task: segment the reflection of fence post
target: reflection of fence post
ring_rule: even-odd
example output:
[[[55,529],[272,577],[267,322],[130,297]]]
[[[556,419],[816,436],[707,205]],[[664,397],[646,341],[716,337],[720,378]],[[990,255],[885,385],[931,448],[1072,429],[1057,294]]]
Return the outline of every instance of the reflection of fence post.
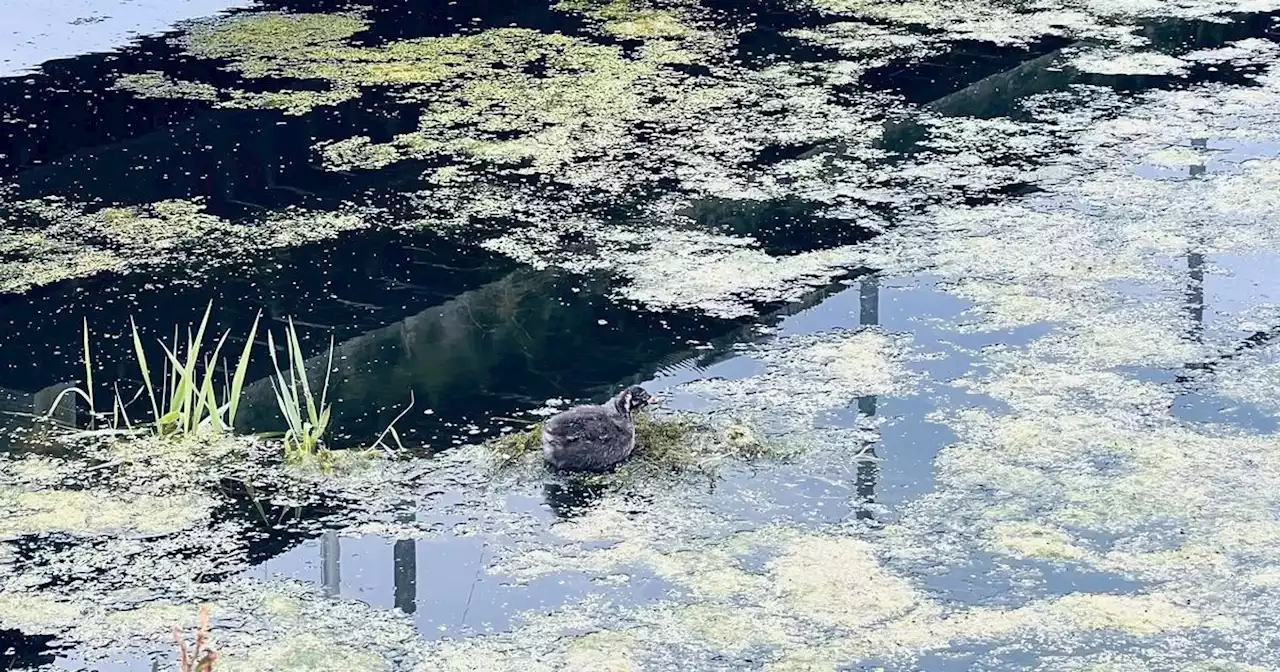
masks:
[[[878,479],[878,464],[875,460],[876,456],[874,442],[870,442],[866,445],[863,455],[871,459],[860,460],[856,468],[855,486],[859,502],[855,515],[859,519],[867,519],[872,516],[865,505],[874,501],[875,489]],[[869,274],[861,280],[859,291],[859,324],[864,326],[879,325],[879,292],[878,277]],[[857,403],[859,414],[869,418],[874,417],[876,413],[877,398],[873,395],[858,397]]]
[[[1191,315],[1190,336],[1193,341],[1200,342],[1202,338],[1204,318],[1204,272],[1203,268],[1204,260],[1203,254],[1199,250],[1199,240],[1191,241],[1191,246],[1188,250],[1187,257],[1188,272],[1187,297],[1188,309]],[[1189,166],[1189,175],[1193,177],[1204,174],[1207,168],[1204,162],[1196,165]],[[1198,149],[1207,149],[1207,138],[1191,139],[1191,147]]]
[[[874,275],[868,275],[861,279],[859,292],[860,306],[860,325],[879,325],[879,292],[878,277]]]
[[[409,614],[416,613],[416,539],[400,539],[394,543],[393,554],[394,606],[404,613]],[[411,512],[402,520],[411,521],[416,519],[416,512]]]
[[[322,568],[322,583],[325,593],[330,596],[337,596],[340,591],[340,545],[337,530],[327,530],[322,533],[321,544]]]
[[[1204,261],[1203,254],[1199,252],[1188,252],[1187,259],[1189,273],[1187,291],[1188,308],[1191,314],[1190,336],[1193,341],[1200,342],[1202,338],[1204,319],[1204,290],[1203,286],[1204,276],[1203,265]]]
[[[859,325],[864,326],[879,325],[879,290],[878,277],[874,275],[868,275],[861,280],[859,288]],[[869,417],[875,416],[876,410],[876,397],[872,396],[858,397],[858,407],[860,414]]]

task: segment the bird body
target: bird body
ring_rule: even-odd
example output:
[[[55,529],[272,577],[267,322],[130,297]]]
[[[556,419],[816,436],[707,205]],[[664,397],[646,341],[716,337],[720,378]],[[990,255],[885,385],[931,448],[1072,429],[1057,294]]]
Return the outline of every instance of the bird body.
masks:
[[[650,395],[641,387],[632,385],[604,404],[575,406],[549,418],[542,425],[542,448],[545,461],[556,468],[568,471],[605,472],[630,457],[635,447],[635,430],[634,413],[650,402]]]

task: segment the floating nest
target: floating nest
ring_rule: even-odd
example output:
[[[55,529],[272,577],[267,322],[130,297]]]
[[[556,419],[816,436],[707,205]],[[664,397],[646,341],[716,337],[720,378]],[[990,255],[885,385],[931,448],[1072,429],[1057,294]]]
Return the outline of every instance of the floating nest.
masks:
[[[753,428],[738,422],[720,424],[712,423],[707,417],[693,414],[678,414],[655,417],[643,414],[636,417],[636,449],[631,459],[620,465],[618,472],[633,473],[638,470],[653,471],[708,471],[727,458],[752,459],[781,452],[778,446],[762,439]],[[541,461],[541,422],[520,431],[507,434],[488,443],[501,469]]]

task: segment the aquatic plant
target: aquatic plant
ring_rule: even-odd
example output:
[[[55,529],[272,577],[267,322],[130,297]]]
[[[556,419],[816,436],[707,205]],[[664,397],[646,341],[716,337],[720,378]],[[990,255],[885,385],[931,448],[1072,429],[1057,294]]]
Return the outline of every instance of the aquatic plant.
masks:
[[[287,424],[283,442],[286,459],[303,459],[317,456],[323,449],[323,437],[329,426],[332,408],[328,401],[328,393],[334,348],[334,344],[331,338],[324,382],[320,389],[320,398],[318,404],[312,389],[305,367],[306,362],[300,348],[295,326],[290,318],[286,331],[286,348],[289,361],[289,371],[287,376],[281,368],[276,353],[276,347],[273,335],[268,331],[268,344],[276,377],[271,381],[279,409]]]
[[[542,423],[538,422],[525,429],[505,434],[491,441],[489,445],[500,465],[505,466],[515,463],[527,455],[534,454],[540,450],[541,444],[541,433]]]
[[[117,384],[113,398],[109,427],[112,432],[135,432],[127,408],[145,390],[152,410],[152,430],[161,435],[190,435],[204,430],[227,431],[233,427],[260,315],[256,316],[230,380],[224,379],[219,396],[215,382],[219,357],[230,331],[225,331],[209,353],[205,353],[205,338],[212,307],[211,301],[194,335],[188,328],[185,353],[181,347],[176,326],[171,348],[160,342],[166,358],[159,387],[153,379],[152,372],[136,322],[130,319],[132,341],[143,387],[129,402],[125,402]],[[90,413],[90,431],[95,431],[99,415],[94,394],[93,370],[89,327],[86,319],[83,326],[82,357],[85,369],[84,387],[68,387],[56,397],[51,408],[58,408],[63,396],[70,394],[81,398],[88,404]]]
[[[90,408],[90,428],[72,433],[68,437],[134,435],[145,432],[175,438],[233,431],[261,315],[256,315],[234,367],[222,359],[222,384],[216,384],[219,357],[231,331],[224,332],[210,349],[205,345],[212,306],[211,302],[194,333],[188,328],[185,349],[181,348],[176,327],[172,347],[161,342],[166,362],[157,382],[136,323],[131,319],[131,335],[142,386],[128,402],[116,384],[109,414],[97,411],[89,327],[85,320],[82,342],[85,377],[84,387],[73,386],[63,390],[54,400],[44,418],[50,420],[66,394],[82,398]],[[289,373],[280,365],[274,336],[268,332],[268,344],[275,374],[269,380],[286,427],[281,435],[286,459],[295,462],[315,458],[326,471],[339,461],[323,445],[331,421],[332,406],[327,399],[335,345],[331,339],[325,379],[317,391],[309,380],[295,325],[290,318],[284,339]],[[365,453],[389,452],[392,444],[404,448],[395,424],[415,405],[412,393],[409,404],[379,435]],[[144,394],[150,405],[152,423],[136,427],[127,409]],[[259,438],[269,438],[273,433],[262,433]]]
[[[218,355],[230,331],[224,332],[210,355],[204,358],[203,376],[198,374],[197,367],[212,303],[211,302],[193,338],[189,331],[185,359],[179,359],[177,334],[175,334],[173,349],[165,348],[167,362],[165,375],[168,404],[162,416],[156,400],[148,366],[136,325],[131,323],[135,351],[156,419],[156,428],[162,434],[172,432],[189,434],[207,426],[219,431],[228,430],[232,428],[260,315],[256,316],[239,359],[231,382],[224,385],[221,406],[215,396],[213,382]]]
[[[87,320],[86,317],[83,322],[82,358],[85,370],[86,378],[85,387],[81,388],[73,386],[62,391],[54,400],[46,417],[51,419],[54,409],[59,408],[62,398],[69,394],[81,397],[89,406],[91,414],[90,423],[94,422],[93,416],[97,414],[94,399],[94,391],[92,369],[92,358],[90,348],[90,338]]]

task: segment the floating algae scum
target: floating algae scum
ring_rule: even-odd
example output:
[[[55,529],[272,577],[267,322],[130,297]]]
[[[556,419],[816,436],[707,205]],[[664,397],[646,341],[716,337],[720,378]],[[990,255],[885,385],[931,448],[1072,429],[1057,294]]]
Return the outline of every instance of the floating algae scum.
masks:
[[[837,0],[502,3],[261,3],[242,11],[203,18],[106,54],[85,54],[0,83],[0,515],[0,668],[64,670],[174,670],[173,626],[190,635],[207,605],[217,670],[1279,670],[1280,493],[1280,289],[1270,271],[1280,253],[1279,2],[1038,2]],[[223,353],[249,352],[233,431],[115,437],[102,428],[73,437],[30,416],[89,430],[73,386],[126,401],[141,388],[130,316],[153,363],[176,325],[196,324],[212,299],[209,333],[229,333]],[[664,396],[641,433],[643,453],[617,473],[583,480],[548,474],[527,451],[536,421],[564,403],[602,398],[635,381]],[[248,336],[260,309],[263,330],[298,329],[281,363],[329,386],[328,445],[369,446],[394,419],[404,448],[323,471],[297,466],[258,432],[283,430],[265,332]],[[91,376],[84,375],[80,327],[93,333]]]

